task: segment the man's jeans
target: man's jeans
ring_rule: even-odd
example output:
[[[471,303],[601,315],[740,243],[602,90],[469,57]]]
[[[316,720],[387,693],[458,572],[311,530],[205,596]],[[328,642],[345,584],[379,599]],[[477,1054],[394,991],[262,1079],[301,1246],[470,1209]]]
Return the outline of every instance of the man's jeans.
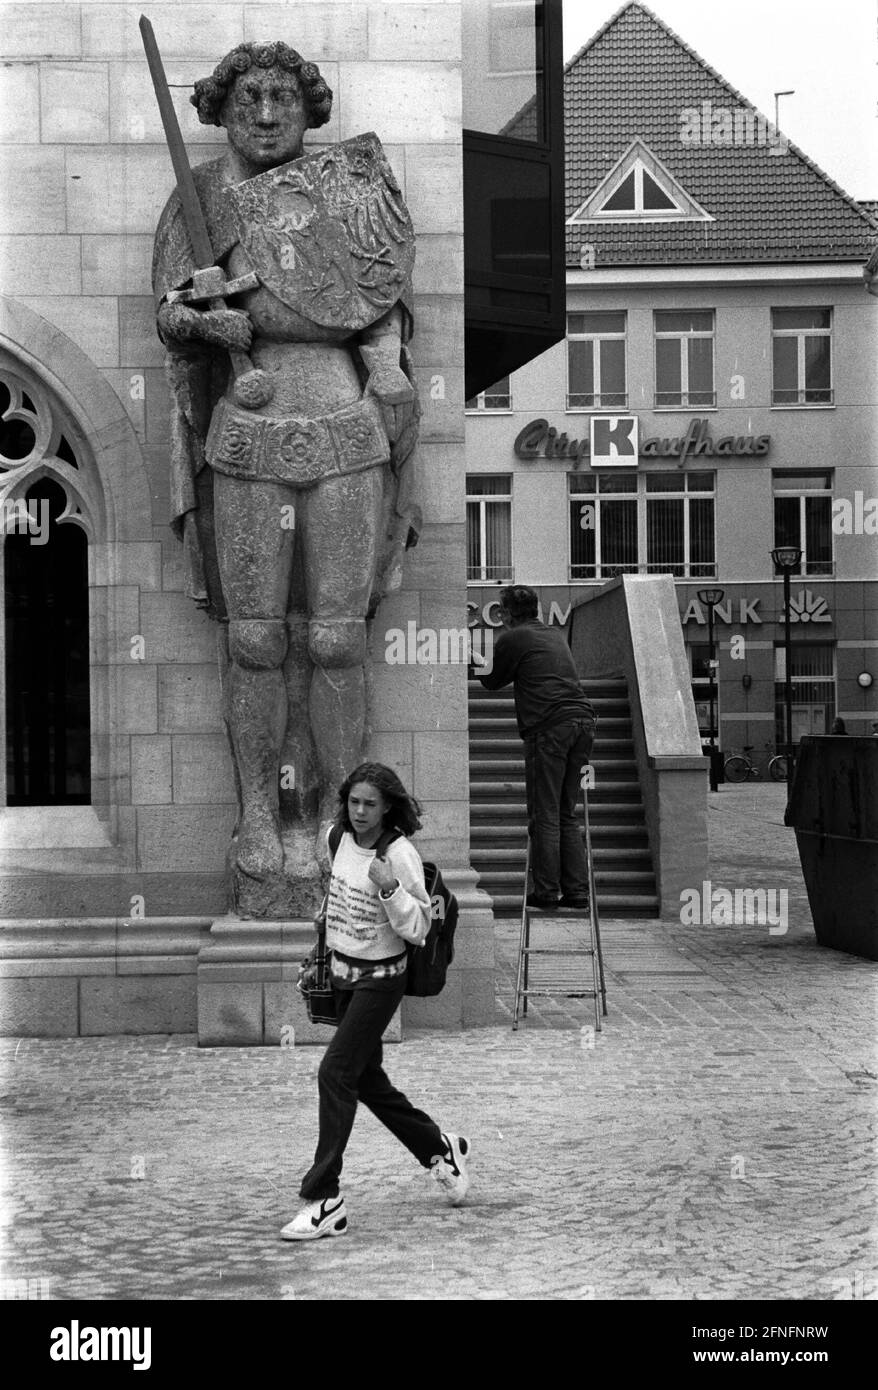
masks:
[[[531,840],[531,863],[534,893],[541,897],[557,898],[560,891],[564,896],[579,897],[588,895],[588,877],[581,825],[576,815],[576,804],[580,793],[581,769],[588,760],[593,746],[595,726],[592,720],[585,718],[561,722],[524,741],[527,800]]]
[[[359,1099],[409,1149],[423,1166],[429,1169],[432,1156],[445,1154],[441,1133],[435,1123],[423,1112],[414,1108],[403,1094],[394,1088],[382,1068],[382,1035],[403,996],[406,976],[402,975],[390,989],[360,985],[351,990],[334,991],[340,1021],[319,1068],[319,1137],[313,1165],[302,1181],[299,1196],[310,1202],[338,1195],[344,1152],[352,1129]]]

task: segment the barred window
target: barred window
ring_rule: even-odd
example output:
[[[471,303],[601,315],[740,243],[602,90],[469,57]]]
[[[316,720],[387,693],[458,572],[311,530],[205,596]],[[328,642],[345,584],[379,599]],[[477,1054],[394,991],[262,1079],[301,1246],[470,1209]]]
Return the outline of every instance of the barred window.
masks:
[[[608,578],[620,573],[669,573],[680,578],[716,577],[715,518],[715,474],[707,472],[680,473],[627,475],[576,472],[568,475],[570,580]]]
[[[834,643],[812,643],[792,640],[790,656],[790,675],[792,691],[792,723],[793,742],[797,743],[804,734],[826,734],[829,730],[830,721],[837,707]],[[775,703],[776,741],[780,747],[786,740],[785,698],[786,647],[778,641],[775,645]]]
[[[638,568],[637,478],[633,476],[608,476],[574,473],[568,476],[570,556],[570,579],[609,578],[621,573],[636,573]]]
[[[677,577],[715,577],[716,568],[714,512],[714,475],[710,473],[645,474],[647,550],[646,573],[668,572]]]

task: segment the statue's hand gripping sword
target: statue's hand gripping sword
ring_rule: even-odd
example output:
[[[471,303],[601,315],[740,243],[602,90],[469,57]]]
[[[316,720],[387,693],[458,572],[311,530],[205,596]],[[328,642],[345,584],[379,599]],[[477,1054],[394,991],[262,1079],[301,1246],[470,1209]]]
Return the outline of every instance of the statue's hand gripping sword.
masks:
[[[213,310],[226,309],[226,297],[259,287],[258,276],[253,272],[228,281],[221,267],[216,265],[204,214],[199,198],[165,75],[151,22],[141,14],[139,25],[167,143],[177,182],[177,189],[194,256],[195,266],[191,289],[169,292],[167,302],[203,303]],[[272,398],[273,388],[266,374],[253,366],[247,352],[230,348],[229,353],[235,378],[234,395],[237,404],[244,408],[257,409]]]

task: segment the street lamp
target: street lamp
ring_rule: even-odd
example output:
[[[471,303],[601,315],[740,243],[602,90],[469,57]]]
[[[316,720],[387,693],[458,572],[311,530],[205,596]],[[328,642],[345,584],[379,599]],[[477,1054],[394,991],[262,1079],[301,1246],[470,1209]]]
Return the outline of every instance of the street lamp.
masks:
[[[790,591],[791,573],[799,571],[802,555],[801,549],[791,546],[774,548],[770,553],[775,566],[775,573],[782,572],[784,588],[784,618],[785,688],[784,692],[786,737],[787,781],[789,785],[792,779],[793,764],[792,713],[791,644],[790,625],[791,618],[790,603]]]
[[[718,781],[716,767],[715,721],[714,717],[715,703],[715,671],[714,624],[713,617],[715,607],[721,603],[724,597],[724,591],[717,588],[700,590],[697,594],[698,601],[707,607],[708,615],[709,665],[709,726],[710,760],[709,786],[711,791],[718,791]]]
[[[775,135],[779,135],[779,99],[784,96],[795,94],[795,89],[789,89],[782,91],[778,91],[774,93],[775,103]]]

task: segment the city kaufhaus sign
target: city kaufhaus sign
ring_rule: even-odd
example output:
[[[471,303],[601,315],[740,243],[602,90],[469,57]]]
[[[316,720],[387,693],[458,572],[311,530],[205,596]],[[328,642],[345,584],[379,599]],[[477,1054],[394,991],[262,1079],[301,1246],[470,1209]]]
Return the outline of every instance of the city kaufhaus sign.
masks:
[[[770,447],[771,435],[726,435],[713,440],[708,419],[691,419],[685,436],[668,438],[650,437],[637,444],[638,416],[591,416],[589,438],[571,438],[541,418],[530,421],[518,434],[512,447],[516,456],[525,461],[537,458],[572,460],[577,468],[587,458],[593,466],[635,464],[638,457],[673,458],[681,464],[688,458],[766,456]]]

